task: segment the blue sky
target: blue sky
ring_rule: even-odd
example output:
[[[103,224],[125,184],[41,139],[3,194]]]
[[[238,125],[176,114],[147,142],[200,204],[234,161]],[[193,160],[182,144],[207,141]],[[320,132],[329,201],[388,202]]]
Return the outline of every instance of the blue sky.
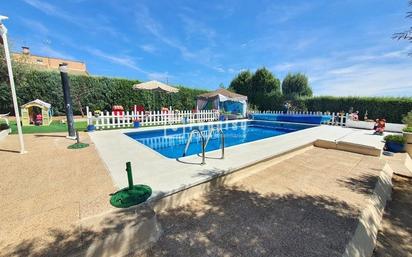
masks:
[[[147,80],[153,79],[200,88],[215,89],[222,83],[227,86],[238,72],[245,69],[253,70],[265,66],[281,79],[289,72],[302,72],[307,74],[316,95],[371,95],[412,96],[412,58],[406,54],[412,51],[412,44],[391,39],[391,34],[408,29],[412,22],[404,18],[408,9],[407,0],[339,0],[243,1],[225,0],[193,1],[186,0],[150,1],[96,0],[63,0],[57,1],[35,0],[3,1],[0,12],[10,18],[6,23],[14,50],[19,52],[21,44],[29,46],[34,54],[53,56],[85,61],[91,74]]]

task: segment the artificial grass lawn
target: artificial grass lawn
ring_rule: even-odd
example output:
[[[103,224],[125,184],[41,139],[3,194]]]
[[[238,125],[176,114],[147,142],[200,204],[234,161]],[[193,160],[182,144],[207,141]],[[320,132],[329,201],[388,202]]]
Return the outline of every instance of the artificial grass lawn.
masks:
[[[67,125],[66,123],[62,123],[59,121],[52,121],[52,123],[48,126],[23,126],[22,129],[24,134],[39,133],[46,133],[63,132],[67,132]],[[85,131],[87,127],[87,122],[85,121],[75,121],[75,129],[81,131]],[[15,121],[10,121],[10,127],[12,130],[11,134],[17,134],[17,126]]]
[[[24,134],[43,133],[68,132],[67,131],[67,124],[55,120],[48,126],[24,126],[22,127],[23,131]],[[75,121],[75,129],[79,131],[86,131],[87,129],[87,122],[85,121]],[[17,126],[15,121],[10,121],[10,127],[12,130],[11,134],[17,134]],[[120,127],[112,128],[108,127],[106,128],[97,130],[95,131],[106,130],[113,130],[117,129],[134,128],[132,127]],[[143,126],[146,127],[155,127],[160,125],[146,125],[148,126]],[[184,123],[182,123],[176,123],[172,125],[180,125]]]

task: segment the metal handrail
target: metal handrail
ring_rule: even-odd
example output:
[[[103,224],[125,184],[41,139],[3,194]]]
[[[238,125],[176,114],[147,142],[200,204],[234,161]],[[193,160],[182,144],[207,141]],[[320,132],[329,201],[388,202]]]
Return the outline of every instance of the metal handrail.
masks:
[[[192,139],[193,135],[195,132],[199,133],[200,136],[202,140],[202,165],[205,164],[205,139],[203,135],[199,129],[195,128],[191,131],[183,153],[183,157],[185,157],[189,146]]]
[[[225,139],[223,130],[221,128],[217,129],[216,128],[212,128],[212,129],[208,135],[207,140],[206,138],[205,148],[205,150],[207,146],[211,137],[212,137],[214,131],[218,131],[221,137],[221,146],[222,154],[221,159],[224,159],[224,147],[225,149],[224,143]]]

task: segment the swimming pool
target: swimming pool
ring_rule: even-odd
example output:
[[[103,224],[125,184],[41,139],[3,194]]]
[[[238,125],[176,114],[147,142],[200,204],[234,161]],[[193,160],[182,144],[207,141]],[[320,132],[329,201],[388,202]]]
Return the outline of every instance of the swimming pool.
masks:
[[[221,142],[220,135],[215,128],[221,128],[225,137],[225,147],[228,147],[254,141],[277,136],[315,126],[313,125],[278,122],[258,121],[243,121],[241,122],[221,123],[204,126],[197,126],[173,128],[136,132],[124,133],[128,136],[152,149],[168,158],[177,158],[182,157],[186,143],[192,130],[199,129],[206,139],[210,132],[213,131],[210,139],[206,147],[206,152],[220,149]],[[195,133],[188,148],[186,156],[201,153],[201,138],[199,134]]]

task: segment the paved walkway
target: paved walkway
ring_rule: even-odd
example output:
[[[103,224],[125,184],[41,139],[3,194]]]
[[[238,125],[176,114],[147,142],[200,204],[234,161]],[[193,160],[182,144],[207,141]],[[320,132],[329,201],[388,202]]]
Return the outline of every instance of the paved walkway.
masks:
[[[377,243],[374,255],[374,257],[412,257],[412,178],[406,178],[398,176],[394,176],[393,181],[394,188],[393,189],[392,201],[388,203],[384,216],[381,230],[379,231]]]
[[[138,256],[277,256],[281,257],[324,256],[341,256],[348,242],[356,229],[360,212],[366,207],[378,177],[379,171],[383,168],[384,162],[378,158],[334,150],[316,148],[274,165],[232,184],[222,186],[185,206],[160,213],[158,217],[165,232],[155,246]]]
[[[14,135],[9,136],[4,140],[0,142],[0,207],[1,212],[0,225],[0,256],[42,256],[46,252],[39,250],[44,247],[53,248],[65,243],[72,238],[77,239],[82,238],[81,229],[76,223],[81,219],[101,212],[111,208],[108,202],[108,194],[116,190],[115,189],[107,172],[96,152],[93,144],[87,148],[79,150],[70,150],[66,147],[74,142],[65,138],[65,133],[60,134],[28,135],[23,136],[29,153],[22,155],[13,151],[18,150],[18,138]],[[80,133],[85,142],[90,141],[86,133]],[[80,239],[72,242],[74,246],[82,244]]]

